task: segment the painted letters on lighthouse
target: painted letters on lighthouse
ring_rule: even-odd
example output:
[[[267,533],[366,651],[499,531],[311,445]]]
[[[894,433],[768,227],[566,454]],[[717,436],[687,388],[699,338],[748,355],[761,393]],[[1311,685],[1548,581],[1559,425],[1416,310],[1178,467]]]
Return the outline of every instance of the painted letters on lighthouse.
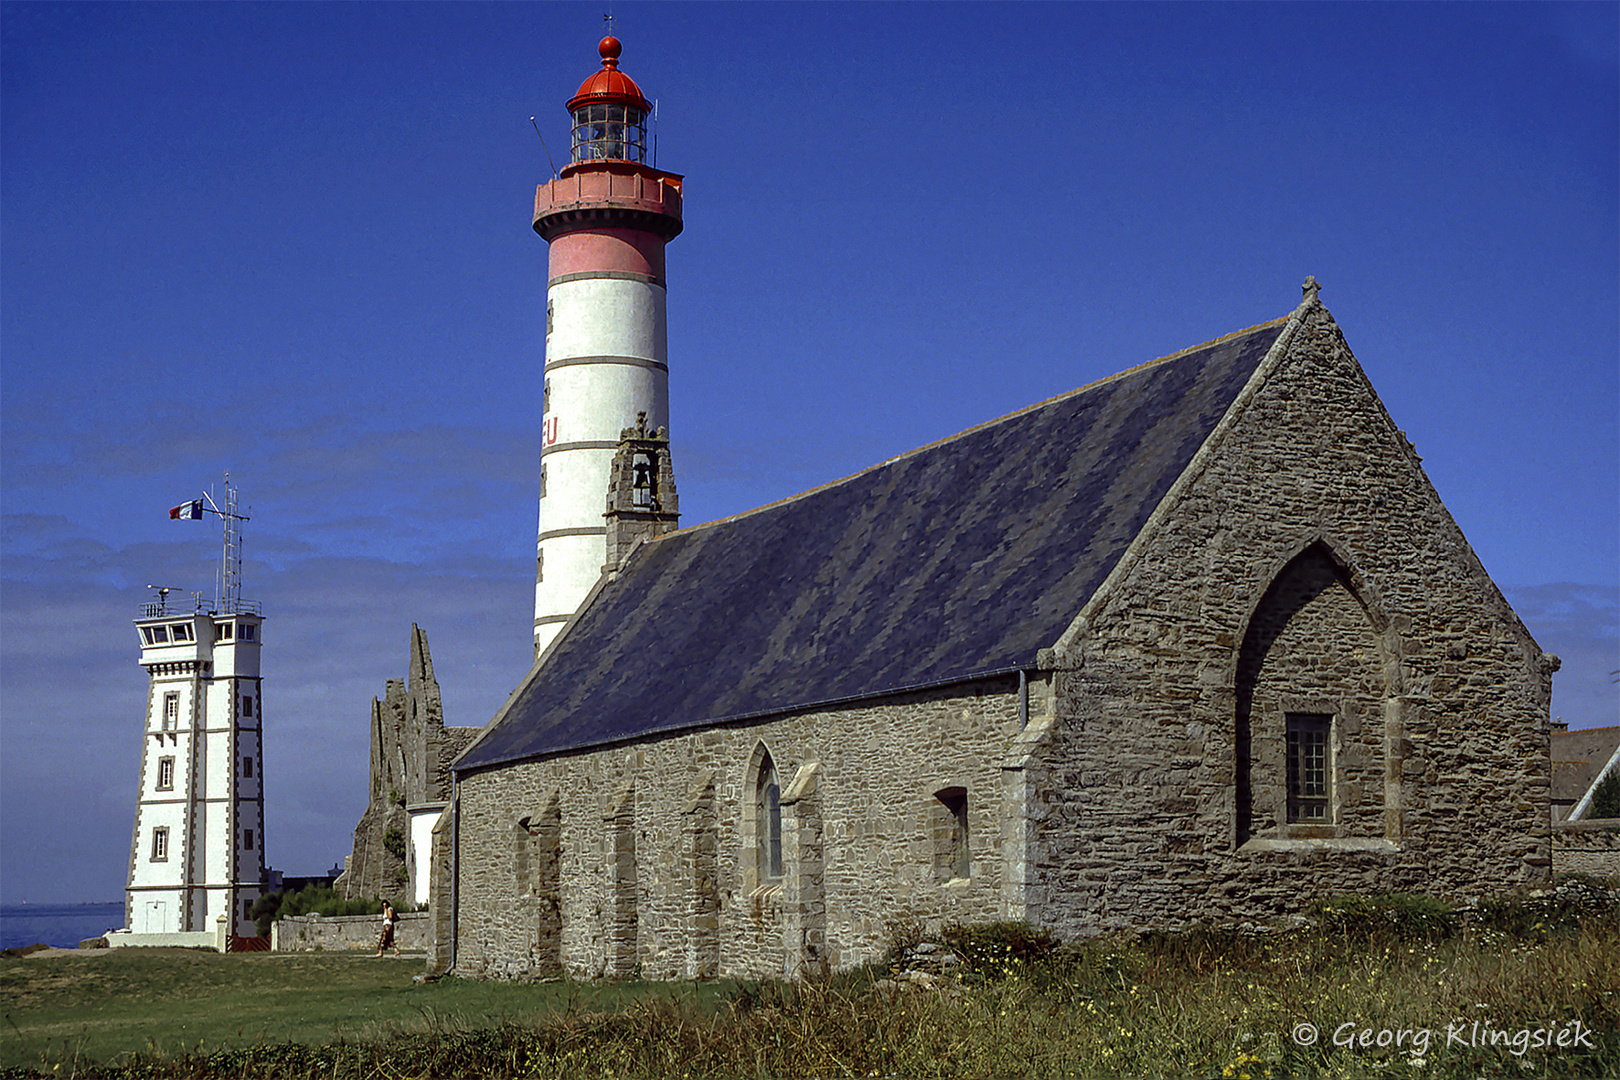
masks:
[[[534,647],[538,657],[582,601],[603,571],[606,528],[603,517],[610,470],[621,432],[642,422],[654,430],[668,426],[665,244],[682,230],[681,178],[647,164],[647,120],[652,107],[635,82],[618,70],[620,42],[609,36],[599,44],[602,66],[567,104],[573,125],[571,161],[554,180],[538,187],[533,229],[550,243],[543,406]]]

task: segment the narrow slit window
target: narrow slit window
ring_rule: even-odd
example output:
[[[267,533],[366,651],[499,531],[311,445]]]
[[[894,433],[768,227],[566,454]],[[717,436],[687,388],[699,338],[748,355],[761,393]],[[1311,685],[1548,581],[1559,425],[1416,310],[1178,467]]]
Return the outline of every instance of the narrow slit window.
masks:
[[[942,789],[934,794],[939,806],[936,839],[937,865],[941,877],[948,879],[968,879],[971,875],[971,858],[968,823],[968,802],[966,788],[958,786]]]

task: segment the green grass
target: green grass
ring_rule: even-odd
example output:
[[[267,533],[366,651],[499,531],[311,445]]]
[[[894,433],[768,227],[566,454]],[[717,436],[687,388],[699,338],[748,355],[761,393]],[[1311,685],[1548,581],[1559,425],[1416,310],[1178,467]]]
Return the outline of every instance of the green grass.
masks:
[[[342,954],[248,955],[172,952],[0,961],[0,996],[6,1004],[0,1063],[33,1074],[177,1077],[706,1076],[1180,1076],[1258,1080],[1277,1077],[1525,1077],[1620,1076],[1620,925],[1613,913],[1549,916],[1550,907],[1503,910],[1465,925],[1448,912],[1403,898],[1349,899],[1314,928],[1260,935],[1212,931],[1064,945],[1015,925],[957,928],[942,935],[966,960],[942,991],[893,988],[883,964],[811,984],[516,984],[450,980],[414,985],[421,963]],[[1508,1035],[1579,1023],[1591,1047],[1542,1048],[1447,1043],[1447,1027],[1478,1023]],[[1410,1033],[1399,1047],[1334,1045],[1334,1032],[1347,1023],[1357,1032],[1429,1031],[1420,1054]],[[1294,1033],[1315,1024],[1319,1039],[1307,1046]]]
[[[138,1051],[163,1056],[258,1045],[357,1043],[396,1039],[402,1034],[475,1030],[504,1023],[537,1024],[564,1015],[618,1010],[630,1001],[695,992],[690,984],[503,983],[452,979],[425,985],[412,982],[424,969],[422,958],[379,958],[363,953],[218,954],[207,950],[130,949],[0,961],[0,1068],[10,1069],[117,1060]],[[730,984],[709,984],[697,989],[697,1000],[716,1006]]]

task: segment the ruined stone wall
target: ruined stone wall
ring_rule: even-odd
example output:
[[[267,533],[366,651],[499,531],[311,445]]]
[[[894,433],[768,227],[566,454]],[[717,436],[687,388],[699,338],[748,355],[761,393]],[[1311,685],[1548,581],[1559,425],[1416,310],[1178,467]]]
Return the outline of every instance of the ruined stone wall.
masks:
[[[995,919],[1002,915],[1001,762],[1007,743],[1019,734],[1017,680],[1004,679],[900,696],[863,708],[833,709],[699,731],[471,774],[460,781],[460,880],[456,969],[460,974],[526,978],[561,967],[578,976],[641,974],[654,979],[719,975],[754,977],[855,964],[881,954],[887,923],[907,917],[930,921]],[[783,874],[775,879],[760,864],[756,778],[767,753],[775,766],[782,794]],[[964,880],[942,871],[940,790],[963,790],[971,875]]]
[[[1057,668],[1056,717],[1043,760],[1053,777],[1024,813],[1037,824],[1028,893],[1041,901],[1037,920],[1068,935],[1139,925],[1272,917],[1334,892],[1422,891],[1457,900],[1547,879],[1548,707],[1552,667],[1492,584],[1418,466],[1416,454],[1387,417],[1325,310],[1314,307],[1279,367],[1249,390],[1233,427],[1217,431],[1069,636],[1048,657]],[[1285,716],[1290,711],[1331,714],[1332,814],[1326,824],[1289,823],[1282,786]]]
[[[387,680],[383,697],[372,701],[368,804],[354,832],[352,851],[335,887],[346,899],[384,897],[400,903],[414,896],[415,861],[409,857],[411,830],[408,809],[447,802],[451,788],[449,764],[476,735],[477,728],[445,728],[441,699],[425,632],[412,624],[406,678]],[[398,830],[407,857],[390,850],[386,840],[391,830]]]

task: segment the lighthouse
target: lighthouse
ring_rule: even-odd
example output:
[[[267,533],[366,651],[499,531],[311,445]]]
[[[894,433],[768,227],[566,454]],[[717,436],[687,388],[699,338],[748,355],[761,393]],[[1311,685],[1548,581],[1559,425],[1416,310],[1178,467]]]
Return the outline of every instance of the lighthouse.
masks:
[[[682,177],[653,167],[647,160],[650,102],[631,78],[618,69],[621,43],[610,35],[599,42],[601,66],[566,104],[572,121],[571,162],[537,191],[532,228],[549,243],[534,636],[537,659],[582,602],[604,570],[607,527],[604,517],[614,459],[630,429],[640,436],[668,431],[665,245],[682,230]]]
[[[140,777],[126,888],[126,928],[139,944],[214,944],[221,925],[233,938],[256,935],[250,912],[265,882],[261,651],[263,619],[260,604],[240,599],[241,534],[236,492],[228,477],[222,506],[206,496],[170,510],[171,519],[201,520],[206,512],[222,519],[224,542],[217,601],[195,594],[188,605],[169,597],[173,589],[153,587],[157,598],[142,604],[134,622],[149,693],[141,734]],[[122,935],[108,937],[112,945],[127,943]]]

